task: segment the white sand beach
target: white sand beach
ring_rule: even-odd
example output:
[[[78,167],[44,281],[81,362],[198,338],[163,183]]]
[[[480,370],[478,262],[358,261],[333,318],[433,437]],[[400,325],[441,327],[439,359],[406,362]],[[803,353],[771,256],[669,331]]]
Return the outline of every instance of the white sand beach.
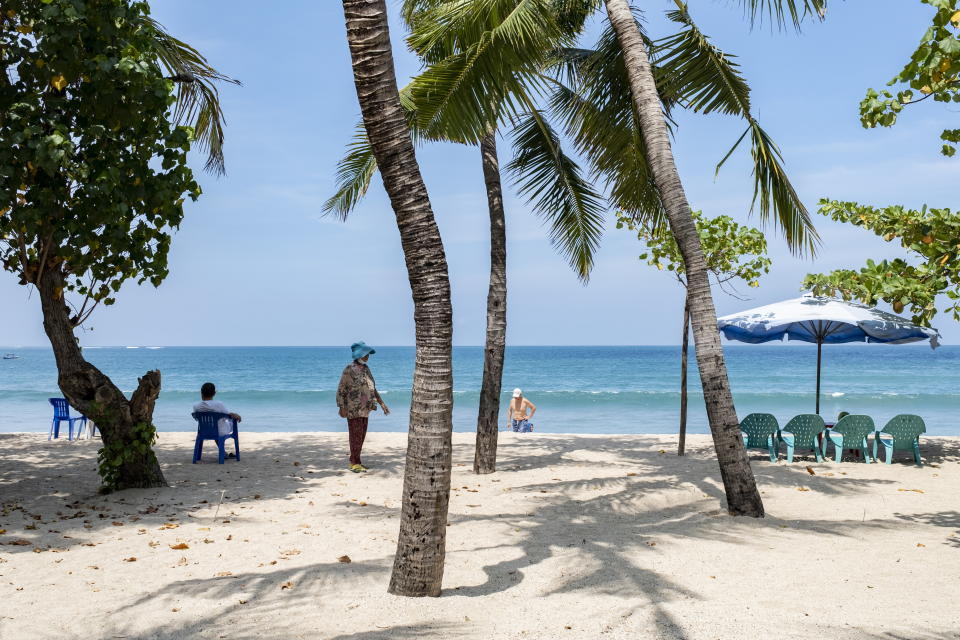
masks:
[[[163,433],[157,448],[170,488],[98,496],[95,468],[97,441],[49,442],[38,434],[0,434],[0,639],[43,638],[309,638],[366,640],[416,638],[670,638],[691,639],[804,638],[960,638],[960,502],[960,438],[923,438],[926,466],[916,468],[905,453],[896,464],[771,463],[758,453],[751,457],[769,515],[761,521],[727,516],[709,438],[693,435],[686,459],[674,456],[674,437],[501,434],[498,473],[480,477],[471,472],[473,435],[456,433],[444,592],[440,598],[408,599],[386,594],[396,540],[405,433],[370,433],[364,455],[369,474],[346,472],[346,434],[242,433],[242,460],[219,466],[209,444],[203,464],[191,465],[192,434]]]

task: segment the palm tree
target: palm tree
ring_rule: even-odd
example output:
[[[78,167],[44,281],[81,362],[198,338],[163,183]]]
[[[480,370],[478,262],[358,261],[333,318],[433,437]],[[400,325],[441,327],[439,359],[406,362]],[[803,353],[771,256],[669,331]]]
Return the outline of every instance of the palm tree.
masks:
[[[405,14],[412,31],[409,43],[429,67],[400,92],[413,139],[479,143],[491,228],[491,257],[483,372],[478,413],[474,471],[481,474],[495,472],[499,413],[506,334],[506,237],[501,178],[496,140],[502,112],[511,114],[506,123],[514,135],[514,158],[507,168],[514,177],[520,193],[528,196],[536,212],[551,223],[551,240],[584,282],[588,280],[603,223],[601,198],[584,179],[576,162],[564,152],[559,136],[536,104],[530,89],[541,81],[530,74],[514,74],[505,87],[487,87],[484,112],[458,111],[465,97],[447,91],[441,107],[432,100],[439,88],[446,90],[450,77],[447,72],[464,53],[450,31],[436,28],[443,24],[442,5],[426,11],[408,1]],[[337,171],[338,189],[323,207],[345,219],[367,190],[377,165],[361,125]],[[530,67],[547,62],[544,40],[560,45],[571,40],[552,13],[540,13],[525,29],[525,42],[534,45],[524,48],[523,58]],[[472,30],[487,33],[493,54],[506,46],[505,34],[510,33],[494,13],[478,12],[472,15]],[[506,108],[512,100],[522,106],[511,113]],[[473,65],[465,69],[474,72],[478,58],[472,50]],[[429,114],[426,118],[418,107],[418,100]],[[512,39],[514,56],[519,49]]]
[[[396,82],[384,0],[342,0],[356,88],[362,114],[364,128],[396,216],[413,297],[416,328],[416,353],[399,538],[389,590],[392,594],[412,596],[436,596],[440,594],[445,552],[445,536],[450,489],[452,414],[452,310],[446,260],[443,245],[417,161]]]
[[[740,434],[718,331],[706,264],[688,201],[677,171],[669,141],[668,129],[647,48],[627,0],[604,0],[608,18],[621,48],[633,103],[639,122],[652,182],[660,197],[664,212],[684,259],[687,276],[687,302],[693,329],[696,355],[710,425],[730,513],[734,515],[763,517],[764,509]],[[751,4],[755,9],[773,4],[768,0],[753,0]],[[794,0],[785,0],[792,14],[797,16]],[[686,13],[686,6],[677,0],[679,11]],[[821,0],[802,0],[817,3]]]
[[[646,51],[650,46],[625,1],[605,3],[612,28],[599,51],[559,50],[560,65],[577,74],[589,69],[601,84],[594,87],[596,100],[581,98],[577,92],[561,86],[554,96],[555,107],[578,125],[569,131],[592,163],[596,174],[607,179],[612,203],[639,216],[667,219],[678,240],[690,274],[691,315],[710,422],[731,513],[758,516],[764,512],[739,434],[715,322],[716,317],[694,223],[670,152],[665,111],[677,104],[705,113],[715,110],[740,115],[748,121],[748,129],[733,148],[749,133],[753,145],[755,197],[764,220],[773,212],[792,249],[811,252],[818,242],[809,217],[782,169],[779,151],[749,112],[748,89],[730,61],[708,43],[689,18],[686,6],[677,0],[678,9],[670,17],[686,27],[680,34],[656,42],[663,67],[654,71]],[[427,29],[428,38],[459,40],[461,52],[433,65],[423,76],[431,75],[430,82],[422,82],[424,97],[418,101],[417,123],[425,125],[448,104],[455,104],[462,114],[474,113],[473,122],[489,118],[487,103],[473,98],[514,82],[519,68],[537,76],[537,69],[528,63],[527,38],[538,12],[551,12],[573,33],[579,33],[585,17],[600,5],[597,0],[482,0],[475,1],[416,0],[418,10],[443,16]],[[822,9],[822,0],[755,0],[742,0],[752,18],[767,10],[777,22],[800,21],[801,10]],[[495,14],[514,36],[505,52],[496,49],[488,32],[478,29],[478,15]],[[542,47],[553,47],[555,42],[543,41]]]

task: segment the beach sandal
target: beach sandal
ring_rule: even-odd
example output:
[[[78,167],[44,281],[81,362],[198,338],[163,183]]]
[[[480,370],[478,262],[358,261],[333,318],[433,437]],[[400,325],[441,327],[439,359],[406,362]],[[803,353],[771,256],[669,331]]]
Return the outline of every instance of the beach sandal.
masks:
[[[364,470],[362,466],[358,464],[354,464],[350,465],[349,470],[354,473],[358,473]]]
[[[365,472],[369,471],[367,470],[369,469],[361,464],[356,466],[360,467],[359,468],[359,471]]]

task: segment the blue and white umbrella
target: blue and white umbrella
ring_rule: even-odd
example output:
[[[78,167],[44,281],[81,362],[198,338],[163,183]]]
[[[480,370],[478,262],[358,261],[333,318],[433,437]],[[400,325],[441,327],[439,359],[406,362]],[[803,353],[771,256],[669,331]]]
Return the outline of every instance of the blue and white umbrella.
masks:
[[[727,339],[750,343],[760,343],[785,339],[817,343],[816,410],[819,414],[820,394],[821,351],[823,343],[870,342],[900,344],[929,340],[932,348],[939,346],[939,332],[935,329],[917,325],[902,317],[855,302],[808,294],[802,297],[751,309],[719,318],[717,326]]]

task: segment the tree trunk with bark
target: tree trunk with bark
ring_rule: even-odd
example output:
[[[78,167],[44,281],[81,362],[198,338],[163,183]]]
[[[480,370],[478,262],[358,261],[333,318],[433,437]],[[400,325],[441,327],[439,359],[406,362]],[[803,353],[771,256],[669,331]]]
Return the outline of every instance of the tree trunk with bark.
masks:
[[[152,448],[155,432],[152,422],[152,415],[161,385],[160,371],[150,371],[138,380],[138,386],[129,401],[105,374],[84,359],[73,330],[69,309],[63,300],[64,278],[59,266],[45,268],[37,284],[43,315],[43,326],[52,346],[58,370],[58,386],[72,407],[94,421],[100,431],[103,443],[100,470],[107,489],[145,488],[167,486],[163,474]]]
[[[615,31],[622,50],[635,108],[638,114],[652,176],[685,264],[690,312],[694,336],[696,356],[710,425],[730,514],[763,517],[763,506],[741,437],[728,379],[704,257],[689,205],[674,162],[664,115],[644,43],[629,6],[627,0],[605,0],[609,20]]]
[[[450,490],[453,387],[452,364],[452,308],[447,267],[443,245],[417,161],[410,133],[399,99],[384,0],[342,0],[355,83],[365,129],[396,218],[413,298],[416,333],[416,353],[398,543],[389,589],[392,594],[410,596],[439,596],[445,556],[445,537]]]
[[[687,406],[688,402],[687,391],[688,352],[689,342],[689,322],[690,318],[689,307],[689,302],[685,299],[681,356],[681,369],[680,416],[678,455],[685,456],[685,445],[687,414]]]
[[[495,132],[491,132],[482,139],[480,147],[490,218],[490,244],[491,248],[490,275],[487,303],[487,322],[483,372],[477,427],[474,472],[480,474],[494,473],[496,469],[499,412],[505,348],[507,288],[506,283],[506,245],[505,218]]]

